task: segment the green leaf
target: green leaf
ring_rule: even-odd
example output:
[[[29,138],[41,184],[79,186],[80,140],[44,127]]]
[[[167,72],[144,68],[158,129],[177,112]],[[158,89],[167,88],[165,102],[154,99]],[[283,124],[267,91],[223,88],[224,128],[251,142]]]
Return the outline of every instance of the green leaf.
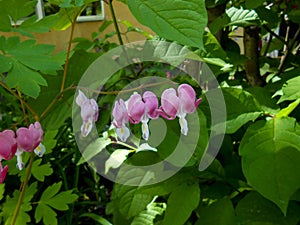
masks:
[[[35,218],[36,222],[39,222],[43,217],[44,224],[56,225],[57,223],[56,214],[53,210],[52,208],[59,210],[64,211],[69,209],[68,204],[73,203],[78,197],[77,195],[72,193],[72,190],[66,191],[65,191],[58,193],[61,187],[62,183],[63,182],[59,182],[52,185],[47,188],[43,193],[41,197],[35,212]]]
[[[287,216],[284,216],[276,206],[276,205],[264,198],[256,192],[251,192],[245,196],[242,200],[240,200],[236,207],[236,211],[237,221],[239,225],[297,225],[300,218],[299,212],[300,208],[298,204],[292,203],[289,206]]]
[[[78,165],[82,164],[83,163],[88,161],[101,152],[107,146],[111,144],[111,140],[107,138],[98,138],[98,139],[88,145],[86,149],[82,152],[82,157],[77,164]]]
[[[299,18],[300,14],[300,10],[292,10],[292,11],[288,13],[288,15],[289,19],[290,19],[295,23],[296,23],[300,24],[300,20]]]
[[[29,96],[35,98],[39,95],[40,89],[40,85],[44,86],[48,85],[47,84],[46,80],[42,77],[40,73],[49,72],[54,73],[61,68],[62,63],[55,58],[51,56],[54,50],[54,46],[41,44],[36,45],[34,40],[26,40],[21,43],[19,37],[15,36],[6,39],[2,38],[0,42],[0,48],[8,59],[3,62],[7,63],[4,69],[12,68],[8,71],[8,75],[6,79],[7,85],[11,88],[19,87],[20,91]]]
[[[101,216],[93,213],[84,213],[79,216],[80,217],[87,217],[92,219],[96,222],[102,225],[113,225],[110,222]]]
[[[58,130],[47,130],[44,135],[44,139],[43,143],[46,149],[45,155],[46,154],[47,154],[51,153],[53,148],[56,146],[57,140],[55,138],[58,132]]]
[[[266,1],[264,0],[254,0],[256,1],[250,0],[245,0],[245,4],[246,8],[250,9],[254,9],[262,5],[264,5],[262,4]]]
[[[8,1],[0,1],[0,8],[3,9],[4,9],[4,14],[5,14],[10,17],[16,24],[17,20],[22,19],[26,17],[35,12],[35,7],[37,3],[37,1],[33,0],[12,0]]]
[[[276,101],[273,97],[272,99],[271,93],[265,88],[259,87],[251,87],[244,90],[246,91],[252,94],[252,95],[258,103],[260,106],[260,107],[264,112],[274,114],[278,113],[280,109],[278,105],[277,106]]]
[[[32,166],[32,171],[31,171],[33,176],[38,180],[43,182],[45,178],[45,176],[48,176],[52,174],[53,172],[52,167],[51,169],[51,164],[49,162],[45,164],[41,165],[40,164],[42,161],[42,159],[35,160]]]
[[[283,85],[282,90],[283,94],[279,100],[278,103],[280,103],[287,100],[293,100],[300,99],[300,89],[299,91],[300,83],[300,76],[290,79]]]
[[[135,216],[131,224],[132,225],[153,225],[154,223],[154,219],[155,219],[157,215],[162,215],[166,208],[166,204],[164,203],[159,203],[153,202],[147,205],[147,209],[141,212],[139,215]]]
[[[300,157],[300,128],[295,119],[291,118],[276,118],[268,121],[259,121],[248,128],[241,142],[239,149],[239,153],[242,158],[242,168],[245,176],[249,184],[265,197],[277,204],[283,213],[286,214],[287,207],[291,196],[300,186],[300,163],[299,165]]]
[[[0,200],[2,200],[4,196],[5,188],[5,183],[1,184],[0,185]]]
[[[188,219],[194,209],[198,206],[200,198],[200,190],[199,185],[197,182],[192,184],[186,183],[184,183],[174,190],[170,195],[167,202],[167,207],[163,223],[165,225],[181,225],[185,223]]]
[[[57,22],[58,17],[54,15],[47,16],[42,18],[43,19],[38,19],[36,15],[25,20],[16,30],[16,31],[23,32],[28,32],[33,33],[31,32],[38,33],[42,33],[50,31],[50,28],[54,26]]]
[[[203,206],[196,212],[199,214],[199,218],[195,225],[217,225],[215,224],[222,225],[232,225],[236,224],[235,219],[235,213],[232,202],[231,201],[228,197],[225,197],[219,200],[218,200],[207,206]]]
[[[15,61],[12,69],[8,74],[7,78],[6,79],[7,85],[11,88],[16,88],[18,87],[21,92],[33,98],[37,98],[40,92],[40,86],[38,85],[42,85],[46,86],[47,84],[46,80],[42,77],[39,73],[32,70],[20,63],[16,61]]]
[[[285,108],[284,108],[281,110],[276,114],[276,118],[287,117],[300,103],[300,97],[299,99],[291,103]]]
[[[254,25],[259,25],[259,18],[256,12],[253,10],[244,9],[240,8],[240,9],[233,7],[232,7],[227,10],[226,9],[226,13],[230,19],[230,22],[226,25],[231,26],[237,26],[244,27]]]
[[[232,133],[236,132],[239,128],[245,124],[250,121],[254,121],[256,119],[262,114],[262,110],[259,105],[256,99],[248,92],[238,88],[224,88],[222,89],[227,108],[226,107],[227,114],[226,129],[226,133]],[[222,124],[218,124],[211,129],[217,130]]]
[[[36,209],[35,214],[35,219],[36,223],[40,222],[43,218],[43,224],[48,225],[57,225],[57,215],[55,211],[50,208],[50,207],[45,204],[41,203],[39,203]]]
[[[115,168],[113,169],[120,167],[125,160],[126,160],[129,153],[133,151],[126,149],[116,149],[118,150],[114,150],[113,152],[105,163],[105,173],[106,175],[110,168]]]
[[[72,203],[77,200],[78,196],[77,195],[72,193],[72,190],[68,190],[70,191],[65,191],[58,194],[50,199],[49,198],[46,202],[43,198],[43,201],[48,205],[55,209],[59,210],[64,211],[69,209],[68,204]]]
[[[0,55],[0,62],[1,60],[0,69],[0,73],[8,72],[11,68],[13,65],[13,61],[9,58],[2,55]]]
[[[31,221],[30,217],[27,212],[29,212],[32,208],[31,204],[30,202],[34,195],[37,191],[37,182],[33,182],[28,188],[27,186],[24,196],[23,201],[21,205],[17,219],[15,224],[18,225],[25,225],[29,222]],[[5,225],[11,224],[11,223],[15,209],[16,206],[20,195],[20,192],[16,189],[13,194],[13,197],[7,196],[5,203],[3,205],[1,217],[2,215],[5,221]]]
[[[154,195],[151,195],[138,192],[139,187],[143,186],[150,180],[154,178],[152,172],[145,172],[145,170],[134,167],[133,169],[120,168],[116,182],[113,193],[111,198],[119,212],[127,219],[129,219],[137,215],[141,212],[146,209],[146,207],[153,199]],[[130,186],[125,184],[130,184],[133,182],[138,186]]]
[[[176,41],[182,44],[200,48],[203,48],[202,38],[204,30],[207,24],[207,15],[204,0],[193,0],[187,1],[181,0],[177,0],[175,4],[173,0],[168,0],[164,1],[156,0],[149,1],[145,0],[128,0],[128,5],[130,10],[140,23],[149,27],[158,35],[169,40]]]

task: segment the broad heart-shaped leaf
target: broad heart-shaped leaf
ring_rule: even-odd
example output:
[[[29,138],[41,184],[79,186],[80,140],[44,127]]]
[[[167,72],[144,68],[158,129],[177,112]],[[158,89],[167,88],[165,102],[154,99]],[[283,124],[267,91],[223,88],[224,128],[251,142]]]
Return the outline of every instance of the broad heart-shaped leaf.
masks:
[[[293,78],[288,80],[284,85],[282,89],[283,94],[279,100],[278,103],[288,100],[293,100],[300,99],[300,88],[299,90],[300,84],[300,76]]]
[[[252,191],[245,196],[242,200],[240,200],[236,207],[236,217],[238,225],[297,225],[300,219],[299,210],[300,212],[300,207],[296,202],[291,202],[288,209],[287,216],[284,216],[280,211],[278,207],[273,203],[266,199],[256,192]]]
[[[141,212],[146,209],[146,207],[152,200],[155,195],[151,195],[138,192],[139,187],[135,186],[124,185],[122,184],[116,183],[114,189],[112,196],[112,200],[117,207],[119,212],[127,219],[129,219],[137,215]],[[126,170],[121,168],[121,169],[118,175],[120,177],[118,181],[122,181],[122,183],[126,181],[130,182],[134,181],[141,186],[145,183],[152,178],[151,174],[144,173],[144,170],[136,168],[137,169],[132,169]]]
[[[204,0],[192,0],[188,1],[182,0],[178,0],[175,2],[172,0],[167,0],[163,1],[159,0],[128,0],[128,4],[129,8],[138,21],[149,27],[158,35],[168,40],[177,41],[181,44],[201,48],[203,48],[202,38],[204,30],[207,24],[207,15]]]
[[[198,211],[196,212],[199,214],[199,218],[195,225],[217,225],[215,224],[222,225],[234,225],[235,223],[235,213],[232,202],[231,201],[228,197],[224,197],[224,198],[218,200],[207,206],[200,206]]]
[[[283,213],[286,214],[287,207],[291,196],[300,186],[300,134],[300,128],[295,119],[286,117],[288,118],[275,118],[266,122],[264,121],[259,121],[248,128],[241,142],[239,149],[239,153],[242,158],[242,168],[245,176],[249,184],[253,186],[253,188],[265,197],[277,204]]]
[[[141,212],[139,215],[135,216],[131,224],[132,225],[153,225],[154,220],[157,215],[162,215],[166,208],[166,204],[164,203],[159,203],[153,202],[148,205],[147,204],[147,209]]]
[[[177,187],[170,195],[167,202],[167,208],[165,214],[165,216],[163,222],[164,225],[181,225],[185,223],[195,208],[198,206],[200,198],[200,190],[198,182],[194,182],[196,183],[184,183]]]
[[[32,209],[31,202],[30,202],[33,197],[37,191],[37,182],[34,182],[28,187],[26,189],[22,204],[21,205],[19,213],[15,224],[18,225],[25,225],[29,223],[27,222],[31,222],[31,218],[30,217],[27,213],[28,212]],[[0,218],[4,218],[5,225],[7,225],[11,224],[16,205],[17,205],[18,199],[20,195],[20,193],[18,190],[14,190],[13,197],[7,196],[6,200],[3,205],[2,211],[0,215]]]
[[[244,9],[240,8],[240,9],[233,7],[232,7],[227,10],[226,9],[226,13],[230,19],[230,20],[229,24],[226,25],[231,26],[239,26],[244,27],[254,25],[259,25],[259,18],[256,12],[253,10]]]
[[[227,116],[226,125],[226,133],[232,133],[236,132],[239,128],[248,122],[253,121],[259,117],[263,111],[260,107],[256,99],[248,92],[238,88],[222,88],[223,93],[226,105]],[[219,123],[211,129],[217,130]],[[204,98],[203,104],[206,105],[207,103]]]

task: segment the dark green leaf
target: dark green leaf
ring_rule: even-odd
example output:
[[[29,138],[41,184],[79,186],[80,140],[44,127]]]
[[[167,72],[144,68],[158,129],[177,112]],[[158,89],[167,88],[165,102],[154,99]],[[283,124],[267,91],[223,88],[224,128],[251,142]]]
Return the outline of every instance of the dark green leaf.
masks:
[[[160,36],[169,40],[176,41],[184,45],[195,46],[193,47],[203,48],[202,36],[207,23],[207,15],[204,0],[193,0],[187,1],[181,0],[177,0],[175,4],[173,0],[168,0],[164,1],[156,0],[149,1],[145,0],[128,0],[128,6],[135,17],[143,24],[149,27]]]
[[[236,224],[235,217],[235,213],[231,200],[227,197],[225,197],[207,206],[203,206],[197,211],[199,215],[199,218],[195,225],[217,225],[215,224],[222,225],[232,225]]]
[[[199,185],[197,182],[192,184],[186,183],[184,183],[174,190],[170,195],[167,202],[167,207],[163,223],[165,225],[181,225],[185,223],[191,214],[194,209],[198,206],[200,198],[200,190]]]
[[[251,192],[245,196],[238,204],[236,208],[237,222],[241,225],[297,225],[300,218],[299,212],[300,210],[300,206],[292,202],[289,206],[287,216],[285,217],[276,206],[276,205],[264,198],[256,192]]]
[[[299,91],[300,83],[300,76],[293,78],[288,80],[284,85],[282,89],[283,94],[279,100],[278,103],[288,100],[295,100],[300,98],[300,89]]]
[[[239,153],[242,158],[242,166],[244,174],[249,184],[253,186],[258,192],[278,205],[283,213],[286,214],[287,207],[291,196],[300,186],[300,163],[299,165],[300,157],[300,128],[294,118],[278,118],[266,121],[259,121],[248,128],[241,142],[239,149]]]

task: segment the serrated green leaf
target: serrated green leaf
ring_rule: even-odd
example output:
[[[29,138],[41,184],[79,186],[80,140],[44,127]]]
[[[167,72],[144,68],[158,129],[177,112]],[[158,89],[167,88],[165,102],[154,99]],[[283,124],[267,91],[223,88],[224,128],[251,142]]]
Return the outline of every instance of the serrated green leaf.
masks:
[[[53,196],[57,194],[61,187],[62,183],[63,182],[60,182],[56,183],[48,187],[43,193],[40,199],[41,202],[47,202],[47,200],[51,199]]]
[[[240,8],[240,9],[233,7],[232,7],[227,10],[226,9],[226,13],[230,19],[230,22],[226,25],[231,26],[239,26],[244,27],[254,25],[259,25],[259,18],[256,12],[253,10],[244,9]]]
[[[194,209],[198,206],[200,199],[200,190],[199,185],[197,182],[192,184],[184,183],[174,190],[170,195],[167,202],[167,208],[165,214],[165,216],[163,222],[164,225],[181,225],[185,223],[188,219]]]
[[[239,149],[239,153],[242,158],[242,168],[245,176],[249,184],[263,196],[277,204],[283,213],[286,214],[289,199],[292,195],[300,186],[300,163],[299,165],[300,157],[300,128],[295,119],[291,118],[275,118],[268,121],[259,121],[248,128],[241,142]]]
[[[287,100],[293,100],[300,99],[300,89],[299,91],[300,83],[300,76],[293,78],[288,80],[283,86],[282,90],[283,94],[279,100],[278,103],[280,103]]]
[[[42,161],[42,159],[35,160],[32,166],[32,171],[31,171],[33,176],[38,180],[43,182],[45,178],[45,176],[48,176],[52,174],[53,172],[52,168],[50,163],[48,163],[41,165],[40,164]]]
[[[35,214],[35,219],[36,223],[40,222],[43,218],[43,224],[48,225],[57,225],[57,220],[56,216],[57,216],[56,212],[50,208],[50,207],[45,204],[41,203],[39,203],[36,209]]]
[[[236,207],[236,215],[237,221],[239,225],[297,225],[300,218],[299,212],[300,206],[292,202],[289,206],[287,216],[284,216],[276,206],[276,205],[264,198],[256,192],[253,191],[248,194],[241,200],[239,202]]]
[[[165,203],[161,203],[153,202],[147,205],[147,209],[141,212],[139,215],[135,216],[131,224],[132,225],[153,225],[154,223],[154,218],[155,220],[156,216],[161,215],[163,214],[166,208],[166,204]]]
[[[69,209],[68,204],[73,203],[78,197],[77,195],[72,193],[72,190],[68,190],[70,191],[65,191],[58,194],[50,199],[48,199],[45,203],[55,209],[59,210],[64,211]]]
[[[38,19],[36,15],[25,20],[16,30],[17,31],[22,32],[26,31],[27,32],[33,33],[31,32],[38,33],[42,33],[50,31],[50,28],[54,26],[57,23],[58,17],[54,15],[47,16],[42,18],[43,19]]]
[[[29,221],[30,223],[31,219],[27,212],[31,210],[32,208],[31,204],[30,202],[37,190],[37,182],[35,182],[26,188],[22,204],[21,205],[18,216],[16,220],[16,225],[26,225]],[[5,225],[11,224],[16,205],[17,205],[18,199],[20,195],[19,191],[15,190],[13,194],[13,197],[7,196],[6,200],[3,206],[3,209],[2,214],[5,219]]]
[[[207,15],[205,7],[205,0],[193,0],[187,1],[181,0],[177,0],[175,5],[173,0],[162,1],[158,0],[146,1],[148,0],[128,0],[128,4],[129,8],[138,21],[149,27],[160,36],[169,40],[177,41],[181,44],[200,48],[203,48],[202,37],[205,28],[207,24]]]
[[[199,214],[199,218],[195,225],[217,225],[215,224],[222,225],[232,225],[236,224],[235,221],[235,213],[233,205],[230,199],[227,196],[223,198],[219,200],[218,200],[207,206],[203,206],[196,212]]]
[[[20,19],[22,19],[26,17],[35,12],[35,7],[37,3],[37,1],[35,0],[11,0],[9,1],[1,1],[0,4],[1,9],[5,9],[4,12],[4,14],[8,15],[15,23]]]
[[[39,73],[29,69],[29,68],[18,62],[14,62],[12,70],[9,73],[6,79],[7,84],[10,88],[14,88],[18,87],[21,92],[33,98],[37,98],[40,92],[40,86],[38,85],[47,85],[46,81]]]
[[[11,59],[0,54],[0,62],[1,60],[0,69],[0,73],[8,72],[11,68],[13,65],[13,61]]]

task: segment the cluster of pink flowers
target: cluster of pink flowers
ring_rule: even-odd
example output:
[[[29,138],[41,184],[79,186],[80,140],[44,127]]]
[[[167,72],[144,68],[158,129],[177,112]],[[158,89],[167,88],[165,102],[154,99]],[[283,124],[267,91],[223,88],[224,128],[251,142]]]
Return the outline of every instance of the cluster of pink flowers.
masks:
[[[171,88],[166,89],[162,94],[161,99],[161,106],[159,107],[158,97],[153,92],[149,91],[144,92],[142,96],[137,93],[133,93],[129,99],[126,102],[122,99],[116,100],[112,113],[114,119],[112,123],[116,130],[117,135],[121,141],[126,141],[130,134],[130,129],[126,126],[129,122],[133,124],[142,123],[142,135],[144,140],[148,140],[149,136],[149,132],[148,125],[149,119],[156,119],[160,116],[169,120],[173,120],[177,117],[179,118],[179,122],[181,129],[181,133],[186,136],[188,132],[188,124],[185,117],[188,114],[194,113],[201,100],[196,98],[196,94],[193,88],[187,84],[181,84],[177,89]]]
[[[15,155],[17,158],[17,168],[21,170],[24,168],[24,164],[22,160],[22,152],[30,152],[34,151],[37,155],[41,157],[45,152],[45,148],[41,142],[43,139],[43,131],[40,122],[35,122],[34,124],[30,124],[29,128],[25,127],[21,127],[15,132],[11,130],[5,130],[0,133],[0,183],[4,182],[8,169],[7,165],[3,168],[1,162],[4,158],[4,160],[11,160]]]
[[[117,100],[114,105],[112,112],[113,119],[112,124],[116,129],[116,133],[120,140],[125,142],[130,135],[130,131],[126,124],[130,123],[135,124],[142,123],[142,136],[144,140],[148,140],[149,136],[149,132],[148,123],[150,119],[158,119],[160,116],[169,120],[172,120],[178,117],[182,135],[187,135],[188,131],[188,126],[185,115],[194,113],[201,100],[196,98],[196,94],[193,88],[187,84],[181,84],[177,89],[171,88],[166,89],[162,94],[161,99],[161,106],[159,106],[159,102],[157,97],[152,91],[146,91],[141,95],[135,92],[130,97],[126,102],[122,99]],[[81,131],[82,136],[85,137],[91,132],[93,123],[97,121],[98,117],[98,107],[97,103],[94,99],[90,99],[85,96],[83,92],[79,90],[78,96],[76,98],[76,103],[81,109],[81,116],[82,120]]]

